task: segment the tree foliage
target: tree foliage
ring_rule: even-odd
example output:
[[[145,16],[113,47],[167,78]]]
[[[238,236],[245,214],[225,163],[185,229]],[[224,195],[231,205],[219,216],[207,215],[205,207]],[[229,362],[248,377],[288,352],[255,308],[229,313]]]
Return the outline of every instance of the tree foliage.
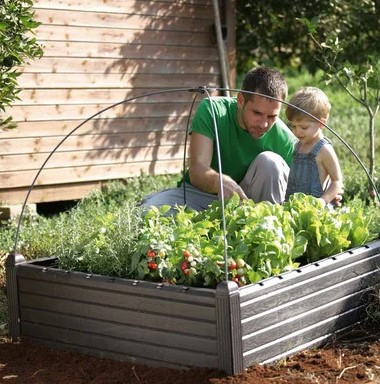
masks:
[[[335,82],[340,86],[357,102],[366,109],[369,119],[368,141],[370,158],[369,173],[372,180],[376,177],[375,166],[375,118],[379,110],[380,100],[380,0],[285,0],[281,1],[271,0],[245,0],[237,3],[237,44],[238,70],[245,71],[254,65],[261,64],[282,67],[306,68],[311,74],[322,68],[326,82]],[[372,189],[371,196],[376,192]]]
[[[302,21],[308,29],[310,38],[314,43],[318,50],[316,53],[316,59],[320,62],[324,72],[324,77],[327,83],[331,82],[336,83],[367,111],[369,119],[369,132],[368,130],[370,159],[369,170],[369,175],[373,181],[375,177],[375,119],[380,107],[380,69],[379,54],[375,49],[366,57],[361,58],[359,64],[357,62],[357,56],[351,58],[347,54],[350,50],[349,42],[340,40],[335,30],[328,34],[325,41],[318,41],[317,33],[318,31],[318,24],[307,19],[302,19]],[[376,187],[374,186],[370,193],[374,197]]]
[[[290,66],[299,68],[303,66],[313,73],[323,64],[314,56],[318,49],[310,40],[307,29],[299,20],[310,20],[319,25],[316,34],[317,41],[325,41],[329,35],[334,34],[338,37],[339,41],[345,41],[346,48],[341,59],[348,60],[353,64],[360,64],[364,62],[369,54],[373,55],[379,52],[380,25],[380,0],[311,0],[307,1],[299,0],[245,0],[237,2],[237,45],[238,71],[244,72],[257,63],[281,67]]]
[[[41,57],[43,52],[41,46],[33,35],[33,30],[41,24],[35,20],[32,8],[33,4],[31,0],[2,0],[0,3],[0,113],[5,112],[5,108],[11,105],[15,100],[19,99],[18,94],[20,90],[18,87],[18,77],[21,73],[20,66],[27,63],[28,59],[32,59]],[[11,127],[11,117],[3,119],[0,114],[0,127]]]

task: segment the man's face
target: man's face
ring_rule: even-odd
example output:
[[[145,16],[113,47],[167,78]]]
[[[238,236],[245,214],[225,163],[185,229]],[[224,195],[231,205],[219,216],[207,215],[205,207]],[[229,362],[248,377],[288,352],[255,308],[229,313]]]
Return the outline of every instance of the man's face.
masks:
[[[237,98],[238,102],[238,121],[240,125],[244,130],[248,131],[253,138],[258,139],[271,129],[280,113],[282,103],[259,95],[252,95],[248,101],[245,101],[243,94],[239,93]]]

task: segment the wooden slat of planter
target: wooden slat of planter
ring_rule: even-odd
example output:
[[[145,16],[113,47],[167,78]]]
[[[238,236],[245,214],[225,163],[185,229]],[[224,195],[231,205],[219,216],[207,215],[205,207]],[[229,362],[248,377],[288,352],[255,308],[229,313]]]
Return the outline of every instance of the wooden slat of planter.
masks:
[[[336,291],[339,295],[339,289],[347,289],[347,286],[352,286],[352,289],[360,289],[361,278],[367,279],[373,282],[379,277],[380,273],[378,266],[380,262],[380,254],[356,261],[348,266],[344,266],[325,272],[321,269],[319,275],[310,278],[306,280],[299,281],[295,279],[292,281],[288,281],[288,286],[284,287],[268,294],[263,290],[263,294],[259,297],[243,303],[241,308],[243,321],[245,319],[249,320],[253,308],[256,313],[262,313],[273,308],[273,302],[276,301],[276,308],[293,302],[303,306],[314,305],[314,300],[313,296],[321,292],[325,292],[327,296],[321,296],[321,299],[329,300],[328,295],[332,294],[331,290]]]
[[[136,294],[136,289],[139,295],[151,296],[153,291],[154,296],[159,294],[159,297],[192,303],[211,306],[215,306],[215,290],[213,289],[187,287],[172,285],[159,284],[146,281],[124,279],[114,278],[97,275],[92,275],[80,272],[73,271],[69,272],[61,269],[49,267],[54,262],[54,258],[48,258],[33,262],[28,262],[19,265],[17,274],[20,278],[35,279],[39,281],[51,282],[64,285],[68,284],[80,287],[91,287],[95,289],[101,289],[109,291],[116,291],[128,294]]]
[[[282,317],[282,309],[278,310],[280,317],[272,326],[264,315],[258,322],[261,327],[258,326],[256,331],[251,333],[243,333],[243,350],[248,351],[270,343],[282,338],[290,334],[304,329],[322,321],[326,321],[330,318],[334,317],[349,310],[354,310],[366,304],[368,299],[367,289],[348,295],[347,294],[335,300],[332,300],[323,305],[319,304],[315,306],[310,310],[306,309],[297,315],[287,311]],[[281,317],[284,319],[282,322]]]
[[[191,74],[165,75],[167,74],[147,74],[141,73],[129,75],[112,73],[110,74],[101,74],[97,73],[81,74],[73,73],[67,76],[67,74],[53,73],[23,73],[19,78],[19,87],[24,88],[66,89],[103,88],[107,89],[112,88],[146,88],[147,84],[155,84],[151,89],[169,88],[198,87],[200,84],[212,87],[220,85],[219,76],[212,74],[199,74],[195,75]],[[178,48],[172,51],[179,55],[184,54],[179,52]],[[72,56],[72,53],[67,52],[66,56]],[[81,51],[85,47],[77,47]],[[159,57],[152,57],[153,61]],[[171,59],[176,59],[176,57],[171,57]],[[54,47],[55,50],[60,48]]]
[[[36,31],[37,40],[56,41],[62,40],[63,36],[68,41],[97,42],[108,42],[125,44],[132,43],[136,44],[153,43],[161,45],[196,46],[214,46],[215,40],[210,33],[201,32],[195,33],[191,31],[186,31],[148,30],[141,31],[141,29],[122,29],[120,28],[116,29],[74,26],[70,25],[53,25],[41,24]],[[39,63],[38,62],[33,62],[33,69]]]
[[[38,324],[42,326],[50,326],[60,328],[66,328],[69,323],[71,329],[110,337],[114,337],[137,342],[151,344],[159,345],[167,347],[177,347],[184,344],[188,350],[197,351],[214,354],[216,353],[216,342],[215,338],[203,337],[181,333],[176,333],[168,331],[154,330],[154,324],[150,327],[127,326],[113,321],[98,320],[86,317],[78,317],[74,315],[68,315],[60,313],[53,313],[41,310],[36,310],[32,308],[23,308],[22,313],[22,317],[23,323],[27,323]]]
[[[267,344],[243,353],[244,359],[244,366],[248,367],[249,366],[256,362],[263,362],[271,359],[275,356],[278,358],[282,356],[286,356],[290,350],[295,351],[302,346],[302,349],[306,344],[318,346],[318,342],[323,343],[330,337],[331,337],[336,330],[345,328],[351,326],[360,319],[365,311],[365,306],[362,306],[338,315],[316,323],[309,327],[301,329],[282,338]]]
[[[370,244],[341,254],[301,268],[299,272],[295,271],[277,278],[273,278],[251,287],[246,287],[251,291],[242,298],[241,309],[242,313],[243,341],[245,364],[267,361],[287,355],[290,349],[295,352],[299,346],[303,348],[325,341],[331,336],[331,332],[339,332],[343,328],[351,326],[363,316],[367,291],[379,279],[380,273],[378,267],[380,260],[379,239]],[[242,288],[240,294],[246,289]]]
[[[332,301],[349,299],[350,296],[355,295],[362,290],[362,287],[371,286],[380,278],[380,270],[375,270],[364,275],[360,275],[338,284],[332,285],[326,288],[318,289],[318,283],[311,283],[315,291],[300,298],[290,296],[288,300],[284,300],[282,292],[275,297],[272,297],[272,305],[265,310],[258,308],[254,303],[251,307],[251,316],[242,321],[242,325],[243,335],[247,335],[262,329],[264,324],[267,327],[272,325],[302,314],[310,310],[327,305]],[[355,304],[350,301],[350,305]]]
[[[153,307],[151,312],[147,312],[108,306],[107,303],[98,304],[38,295],[34,295],[27,293],[20,293],[20,318],[23,319],[23,308],[35,309],[41,311],[61,313],[74,316],[91,318],[95,320],[117,322],[126,326],[149,327],[153,329],[198,336],[215,338],[215,324],[202,320],[192,319],[189,313],[189,318],[163,315],[155,313]],[[70,329],[70,323],[66,326]]]
[[[240,289],[240,296],[242,304],[263,295],[272,295],[279,290],[293,284],[296,277],[297,283],[301,283],[305,280],[318,277],[321,273],[325,273],[349,264],[369,257],[380,253],[380,240],[375,240],[363,246],[357,247],[328,258],[321,260],[317,263],[310,264],[306,266],[290,272],[284,273],[279,277],[273,277],[262,281],[262,282],[244,287]]]
[[[163,363],[169,362],[184,365],[192,365],[202,367],[217,367],[217,357],[214,355],[203,353],[188,351],[181,348],[173,348],[161,347],[150,344],[133,342],[117,338],[109,338],[105,336],[91,334],[79,331],[30,324],[26,323],[23,329],[23,334],[33,339],[38,335],[38,340],[44,340],[55,341],[63,343],[67,346],[73,345],[81,348],[81,352],[92,352],[97,350],[105,356],[110,352],[125,355],[125,360],[130,360],[136,362],[140,357]]]
[[[190,303],[184,301],[168,300],[160,297],[159,293],[152,291],[149,296],[141,295],[137,288],[132,294],[123,293],[113,290],[102,290],[75,286],[65,285],[31,279],[20,279],[19,284],[19,292],[24,294],[40,295],[63,299],[79,301],[99,305],[107,304],[109,306],[144,312],[149,312],[176,317],[184,317],[193,319],[210,321],[215,322],[215,308],[212,306],[208,306]]]
[[[208,33],[210,25],[213,23],[213,18],[205,19],[187,17],[159,16],[153,16],[147,17],[135,14],[124,14],[110,13],[106,14],[94,12],[73,12],[69,10],[56,10],[53,14],[50,9],[36,9],[35,16],[37,20],[45,24],[65,25],[89,27],[97,27],[117,29],[119,28],[123,29],[127,26],[132,29],[140,29],[142,35],[145,29],[161,30],[164,29],[171,31],[188,31]],[[167,6],[163,3],[163,10]]]
[[[215,323],[183,317],[170,316],[157,314],[153,312],[147,312],[107,306],[107,303],[99,304],[94,304],[90,303],[44,296],[25,293],[20,293],[20,306],[21,320],[23,317],[23,307],[27,308],[50,312],[62,313],[70,315],[120,323],[129,326],[147,326],[153,329],[213,338],[215,337]],[[70,328],[69,323],[66,327]]]
[[[121,179],[128,177],[133,177],[138,176],[142,173],[149,174],[175,174],[180,172],[183,168],[183,160],[166,160],[164,161],[154,161],[131,163],[125,163],[109,165],[100,165],[77,167],[73,170],[72,168],[44,169],[34,185],[42,185],[71,183],[75,180],[77,182],[84,182],[104,180]],[[12,186],[13,188],[30,186],[36,175],[36,171],[25,171],[19,176],[17,172],[4,172],[0,173],[0,185],[7,187]]]

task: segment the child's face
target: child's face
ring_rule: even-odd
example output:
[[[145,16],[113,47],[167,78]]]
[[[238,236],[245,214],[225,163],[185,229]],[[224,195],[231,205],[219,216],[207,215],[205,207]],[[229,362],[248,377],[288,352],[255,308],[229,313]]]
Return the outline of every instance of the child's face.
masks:
[[[298,117],[291,121],[290,122],[290,127],[293,133],[298,139],[301,143],[306,144],[312,144],[318,140],[323,136],[322,129],[323,125],[316,121],[311,118],[305,117]]]

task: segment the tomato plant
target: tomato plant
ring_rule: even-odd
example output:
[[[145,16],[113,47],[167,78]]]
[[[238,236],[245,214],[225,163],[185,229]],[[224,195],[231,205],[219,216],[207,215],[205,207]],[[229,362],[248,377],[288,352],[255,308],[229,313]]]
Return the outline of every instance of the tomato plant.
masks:
[[[350,213],[347,209],[329,210],[323,207],[317,199],[301,194],[295,194],[284,205],[277,205],[267,202],[255,203],[249,199],[241,202],[237,195],[225,202],[226,234],[222,231],[221,201],[215,201],[205,211],[197,212],[177,206],[177,214],[167,216],[169,206],[153,207],[145,216],[136,251],[133,256],[132,267],[133,277],[141,279],[160,279],[171,283],[196,286],[215,287],[217,283],[225,279],[224,234],[227,241],[227,261],[228,279],[234,281],[240,286],[258,281],[298,267],[298,260],[302,255],[304,262],[311,262],[338,252],[368,240],[368,231],[363,215]],[[156,264],[154,268],[148,265],[152,261]]]

